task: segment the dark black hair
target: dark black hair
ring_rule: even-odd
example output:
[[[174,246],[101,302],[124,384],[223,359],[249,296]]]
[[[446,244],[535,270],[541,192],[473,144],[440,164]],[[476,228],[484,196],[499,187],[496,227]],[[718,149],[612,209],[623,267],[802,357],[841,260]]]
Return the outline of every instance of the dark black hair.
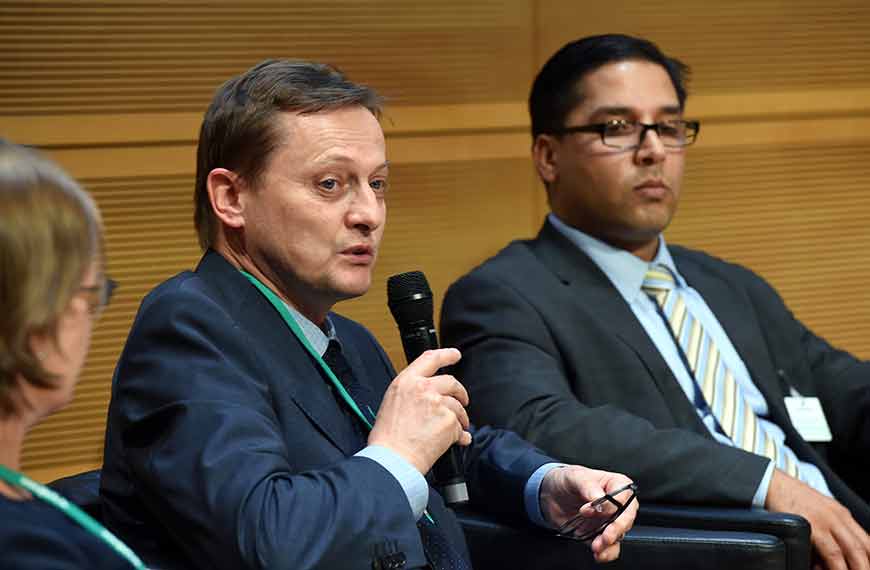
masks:
[[[546,62],[536,77],[529,98],[529,107],[533,139],[540,134],[554,131],[564,127],[565,118],[584,98],[577,85],[583,76],[609,63],[631,60],[648,61],[662,66],[668,74],[675,88],[681,109],[687,97],[686,82],[690,73],[689,67],[676,59],[664,55],[655,44],[647,40],[620,34],[607,34],[587,37],[566,44]]]

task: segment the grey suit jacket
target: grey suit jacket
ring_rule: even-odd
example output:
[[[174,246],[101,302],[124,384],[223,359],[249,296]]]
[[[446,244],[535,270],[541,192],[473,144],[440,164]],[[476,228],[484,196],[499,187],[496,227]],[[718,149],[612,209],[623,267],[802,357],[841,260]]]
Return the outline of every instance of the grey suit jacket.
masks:
[[[443,303],[441,327],[444,345],[459,347],[464,356],[454,371],[470,391],[472,421],[511,428],[550,454],[564,460],[627,473],[638,481],[643,499],[668,502],[749,506],[766,468],[767,459],[719,443],[710,436],[668,366],[624,300],[592,260],[547,223],[536,239],[515,242],[450,287]],[[671,252],[681,274],[703,296],[729,336],[771,409],[770,417],[786,432],[787,442],[800,458],[820,466],[833,492],[865,527],[870,527],[870,508],[832,470],[825,456],[854,466],[870,449],[870,365],[830,346],[797,321],[774,290],[753,272],[696,251],[671,246]],[[801,439],[790,422],[783,401],[790,387],[820,398],[834,434],[834,444],[819,451]]]

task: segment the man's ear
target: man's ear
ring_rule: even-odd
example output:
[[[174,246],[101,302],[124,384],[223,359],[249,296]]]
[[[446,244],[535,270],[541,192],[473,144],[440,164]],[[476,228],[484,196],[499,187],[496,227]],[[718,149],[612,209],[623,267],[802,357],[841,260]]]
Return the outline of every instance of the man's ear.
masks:
[[[559,153],[561,148],[560,141],[552,135],[544,134],[539,134],[535,139],[532,148],[532,156],[535,167],[542,181],[548,187],[558,180],[559,174]]]
[[[243,227],[245,221],[241,194],[243,190],[244,182],[239,175],[232,171],[222,168],[215,168],[207,175],[207,189],[212,209],[215,215],[222,224],[228,227],[238,229]]]

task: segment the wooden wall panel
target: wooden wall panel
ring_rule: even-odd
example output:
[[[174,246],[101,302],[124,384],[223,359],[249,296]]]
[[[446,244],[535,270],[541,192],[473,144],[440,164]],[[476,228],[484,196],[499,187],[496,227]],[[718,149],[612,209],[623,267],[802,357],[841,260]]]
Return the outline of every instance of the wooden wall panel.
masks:
[[[0,73],[4,84],[0,96],[0,114],[88,113],[203,110],[217,85],[265,58],[314,59],[337,65],[349,74],[378,88],[396,104],[437,104],[519,99],[525,96],[532,60],[528,45],[530,13],[528,2],[401,1],[286,2],[282,0],[248,2],[228,1],[98,3],[87,1],[5,1],[0,4]]]
[[[865,285],[870,279],[870,198],[868,191],[870,143],[869,139],[857,144],[746,146],[707,149],[702,145],[692,149],[689,156],[683,197],[675,222],[666,234],[667,240],[691,245],[752,268],[766,277],[784,297],[792,310],[816,332],[834,344],[866,357],[870,354],[870,302]]]
[[[138,302],[152,285],[193,264],[199,255],[190,221],[195,142],[200,119],[212,92],[222,81],[266,57],[310,58],[336,64],[354,79],[376,86],[390,101],[384,121],[393,176],[386,237],[372,291],[364,298],[339,305],[338,310],[369,325],[399,367],[404,359],[385,300],[384,282],[390,274],[417,268],[426,271],[439,304],[447,284],[512,239],[534,234],[547,207],[528,160],[529,143],[525,101],[536,68],[566,41],[583,35],[617,30],[646,35],[694,67],[688,112],[704,121],[700,143],[690,151],[684,200],[668,238],[751,266],[773,281],[800,317],[838,345],[870,358],[870,309],[861,292],[867,247],[866,159],[870,138],[870,6],[862,0],[826,2],[768,0],[702,3],[685,0],[592,4],[566,0],[477,1],[325,0],[303,2],[226,0],[101,2],[78,0],[0,1],[0,136],[43,147],[94,192],[106,218],[110,272],[122,283],[118,297],[99,324],[75,404],[34,431],[25,449],[25,469],[43,480],[99,464],[110,375]],[[832,297],[825,284],[837,285]]]
[[[541,63],[566,42],[586,35],[617,32],[639,35],[654,40],[667,53],[681,59],[693,68],[692,90],[697,93],[790,90],[867,86],[870,82],[870,44],[866,40],[870,35],[870,3],[863,0],[834,0],[823,2],[807,0],[738,0],[726,2],[699,2],[692,0],[650,0],[643,2],[621,0],[595,5],[567,0],[539,0],[536,18],[547,31],[538,35],[537,63]]]

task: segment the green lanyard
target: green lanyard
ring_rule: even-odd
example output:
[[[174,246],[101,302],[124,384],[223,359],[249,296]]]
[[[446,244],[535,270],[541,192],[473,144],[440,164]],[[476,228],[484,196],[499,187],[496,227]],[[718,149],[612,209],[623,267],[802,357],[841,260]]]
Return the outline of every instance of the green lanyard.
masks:
[[[137,570],[147,570],[141,559],[125,544],[107,529],[78,507],[53,490],[34,481],[20,473],[12,470],[0,464],[0,479],[27,490],[34,496],[56,508],[72,519],[89,532],[104,541],[112,550],[125,559]]]
[[[311,345],[284,303],[274,292],[259,281],[256,277],[241,269],[242,274],[260,291],[280,314],[287,325],[301,343],[319,364],[345,401],[370,430],[373,426],[362,413],[357,405],[328,365]],[[423,514],[432,524],[436,524],[426,508]],[[369,412],[375,415],[369,407]]]
[[[309,342],[304,334],[284,303],[275,293],[246,271],[242,270],[242,274],[261,292],[279,313],[290,329],[301,343],[318,363],[339,393],[344,401],[348,404],[353,411],[364,423],[371,430],[372,424],[363,414],[356,403],[322,357]],[[370,413],[374,416],[373,411],[369,409]]]

